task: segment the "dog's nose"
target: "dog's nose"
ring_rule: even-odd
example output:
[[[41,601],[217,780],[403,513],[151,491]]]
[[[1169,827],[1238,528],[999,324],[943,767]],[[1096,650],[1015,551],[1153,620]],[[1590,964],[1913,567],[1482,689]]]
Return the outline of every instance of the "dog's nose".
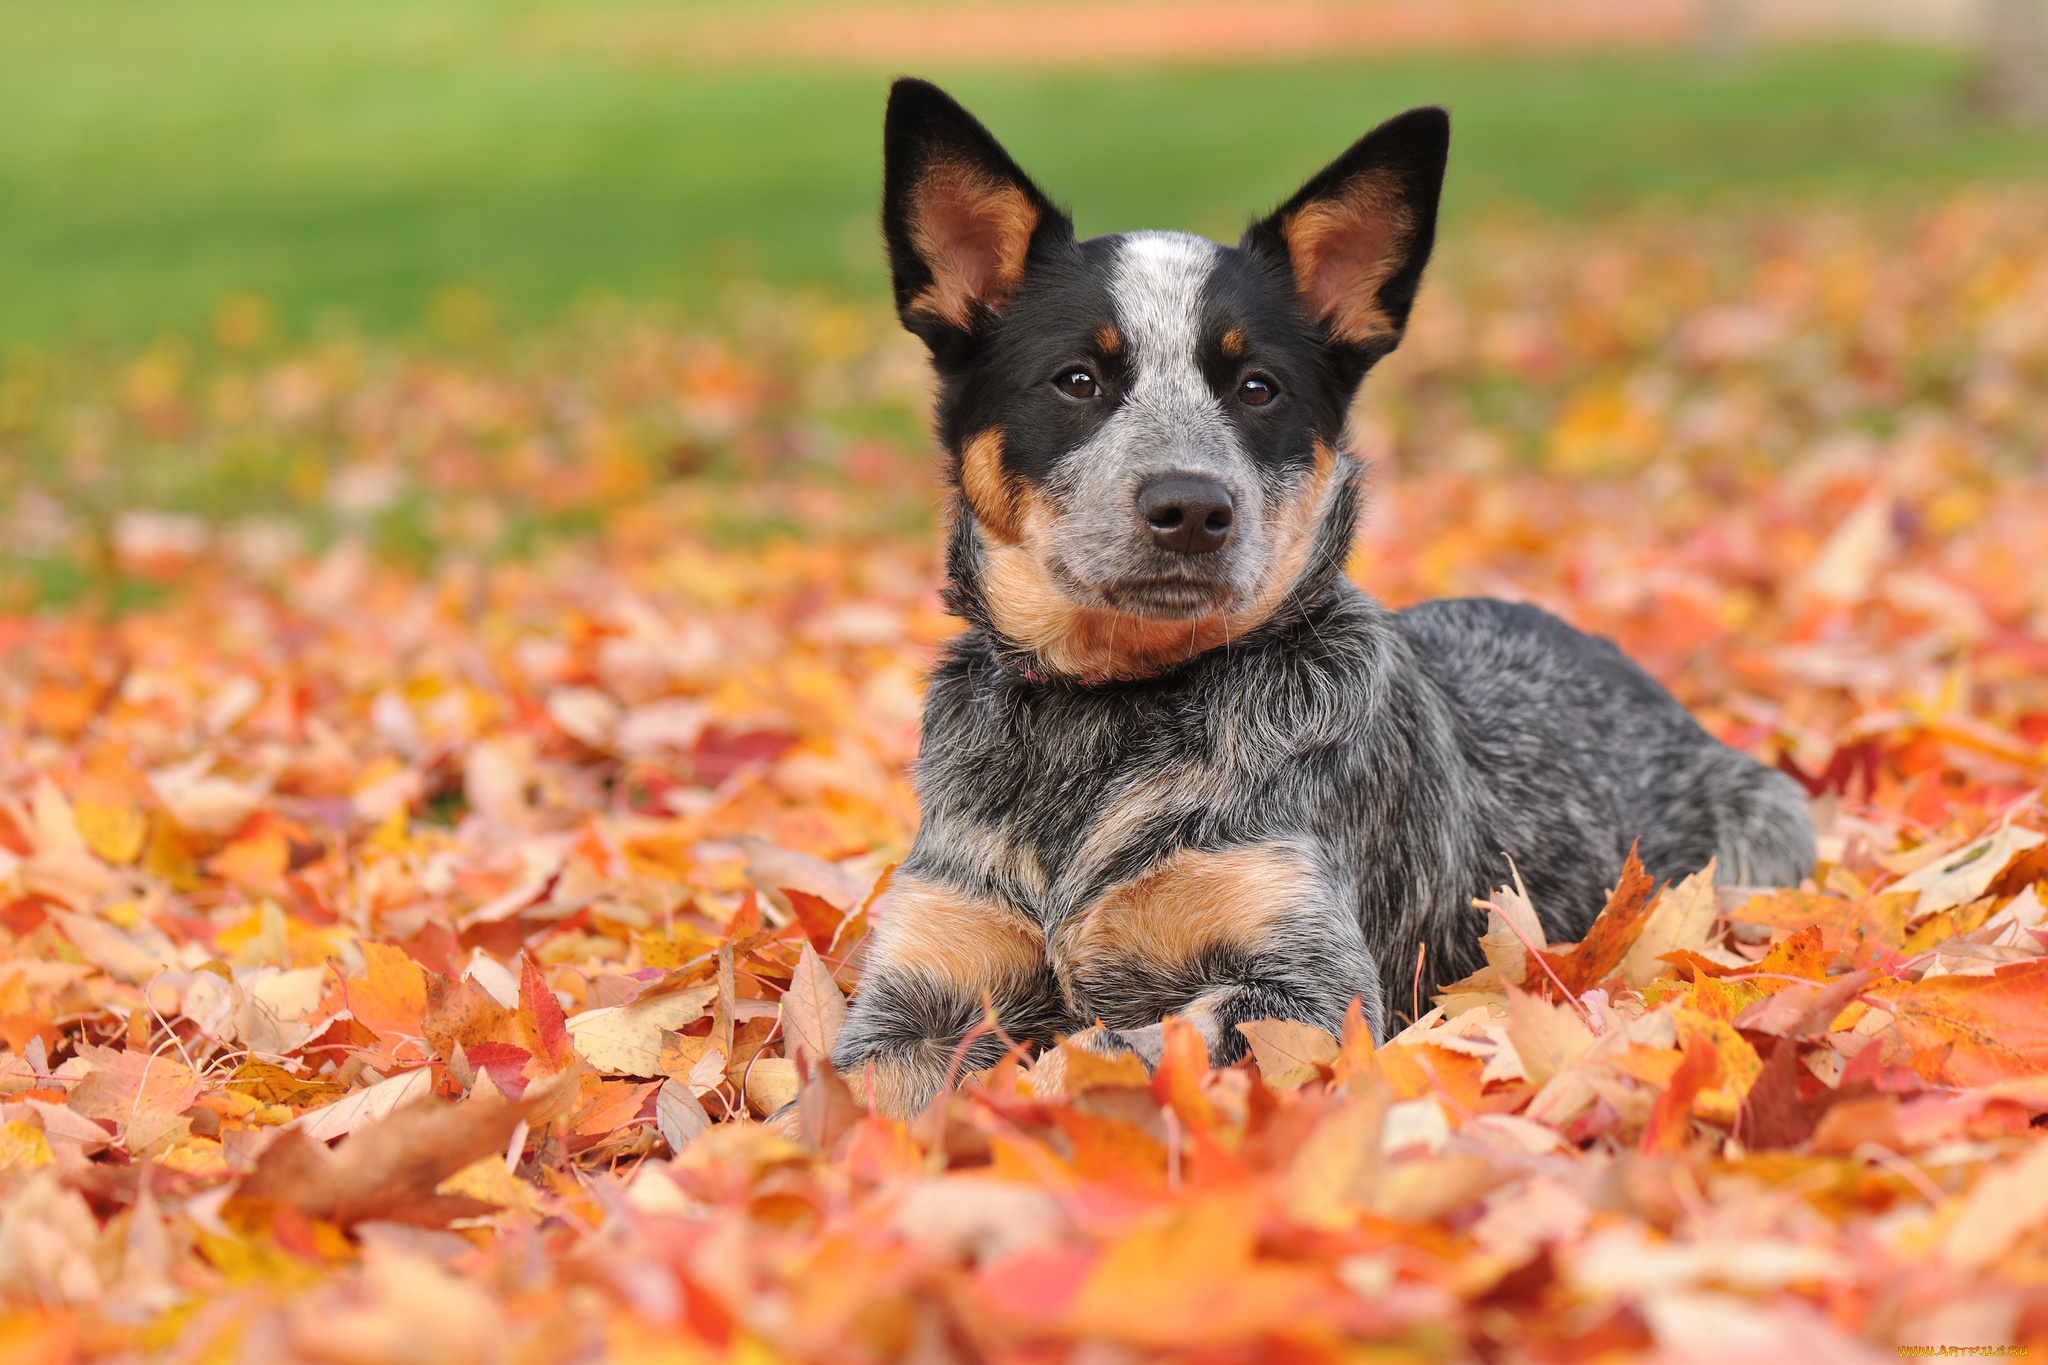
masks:
[[[1154,542],[1163,548],[1182,554],[1207,554],[1225,546],[1233,531],[1233,502],[1227,490],[1212,480],[1174,475],[1154,481],[1139,491],[1137,509],[1150,529]]]

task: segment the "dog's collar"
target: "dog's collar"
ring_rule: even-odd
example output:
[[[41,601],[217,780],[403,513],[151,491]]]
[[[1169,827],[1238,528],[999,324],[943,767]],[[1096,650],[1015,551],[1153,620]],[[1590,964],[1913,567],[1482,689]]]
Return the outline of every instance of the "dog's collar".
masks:
[[[1039,684],[1062,682],[1084,687],[1095,687],[1146,682],[1162,677],[1169,670],[1162,669],[1139,673],[1122,673],[1092,676],[1042,673],[1025,667],[1006,665],[1008,670],[1024,681]]]

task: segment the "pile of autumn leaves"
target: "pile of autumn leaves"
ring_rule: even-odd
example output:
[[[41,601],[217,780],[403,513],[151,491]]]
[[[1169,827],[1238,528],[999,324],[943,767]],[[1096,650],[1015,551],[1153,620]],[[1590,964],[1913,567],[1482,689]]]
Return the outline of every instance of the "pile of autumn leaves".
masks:
[[[1651,884],[1631,868],[1584,942],[1548,945],[1508,868],[1487,901],[1486,969],[1434,999],[1411,999],[1391,1041],[1267,1020],[1247,1027],[1251,1062],[1212,1072],[1194,1030],[1170,1025],[1157,1069],[1062,1048],[969,1076],[912,1124],[869,1116],[826,1066],[890,864],[908,845],[919,670],[951,627],[935,599],[936,546],[845,519],[811,541],[711,539],[712,475],[655,487],[650,442],[685,438],[751,458],[893,372],[895,352],[820,339],[772,384],[708,343],[622,335],[600,370],[545,382],[287,356],[242,379],[122,381],[119,422],[214,449],[235,433],[334,446],[332,543],[127,508],[109,524],[120,567],[167,583],[161,605],[114,615],[100,602],[0,617],[0,1342],[22,1360],[150,1356],[346,1362],[597,1359],[1333,1359],[1363,1341],[1392,1359],[1878,1359],[1898,1344],[2043,1343],[2048,1321],[2048,1021],[2048,573],[2040,411],[2011,397],[2048,380],[2048,234],[2026,204],[1964,199],[1897,231],[1815,214],[1760,235],[1730,283],[1681,268],[1689,243],[1640,225],[1566,252],[1515,229],[1485,263],[1448,264],[1357,422],[1381,469],[1354,575],[1391,600],[1479,590],[1528,596],[1620,641],[1731,741],[1782,762],[1814,792],[1823,863],[1803,889]],[[393,489],[428,492],[476,534],[425,572],[380,561],[367,515]],[[605,533],[494,561],[481,536],[522,499],[601,514]],[[841,488],[798,460],[731,499],[829,509]],[[10,514],[59,550],[46,490]]]

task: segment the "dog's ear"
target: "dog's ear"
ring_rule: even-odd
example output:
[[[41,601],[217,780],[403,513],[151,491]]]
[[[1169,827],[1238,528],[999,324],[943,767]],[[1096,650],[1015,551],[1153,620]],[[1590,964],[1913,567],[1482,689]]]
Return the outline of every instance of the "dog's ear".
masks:
[[[1248,252],[1286,263],[1307,316],[1326,326],[1331,341],[1356,350],[1368,366],[1400,343],[1433,241],[1450,134],[1447,111],[1433,106],[1410,110],[1381,124],[1315,176],[1278,210],[1249,229],[1242,244]]]
[[[1072,224],[1037,188],[982,125],[946,93],[928,82],[904,77],[892,86],[885,122],[883,223],[899,317],[941,357],[1012,300],[1021,284],[1034,243],[1072,240]]]

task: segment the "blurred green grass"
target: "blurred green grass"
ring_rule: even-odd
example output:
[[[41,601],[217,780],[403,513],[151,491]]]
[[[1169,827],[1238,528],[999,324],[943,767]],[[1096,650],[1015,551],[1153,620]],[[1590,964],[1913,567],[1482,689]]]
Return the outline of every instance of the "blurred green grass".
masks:
[[[883,284],[873,226],[883,70],[703,70],[620,55],[618,44],[552,42],[547,35],[601,30],[624,10],[604,3],[427,0],[276,4],[242,0],[0,0],[0,342],[132,344],[165,329],[202,328],[224,295],[245,290],[273,299],[294,335],[341,323],[376,333],[419,329],[437,289],[473,285],[509,323],[545,322],[590,294],[692,300],[738,275],[871,294]],[[1141,226],[1184,227],[1226,237],[1380,117],[1419,101],[1449,104],[1458,127],[1449,197],[1452,227],[1508,202],[1566,214],[1660,198],[1697,201],[1821,194],[1911,196],[1964,181],[2048,176],[2048,139],[1979,122],[1962,109],[1963,54],[1881,46],[1762,49],[1730,65],[1698,53],[1414,54],[1300,66],[1064,72],[931,71],[975,107],[1089,233]]]

